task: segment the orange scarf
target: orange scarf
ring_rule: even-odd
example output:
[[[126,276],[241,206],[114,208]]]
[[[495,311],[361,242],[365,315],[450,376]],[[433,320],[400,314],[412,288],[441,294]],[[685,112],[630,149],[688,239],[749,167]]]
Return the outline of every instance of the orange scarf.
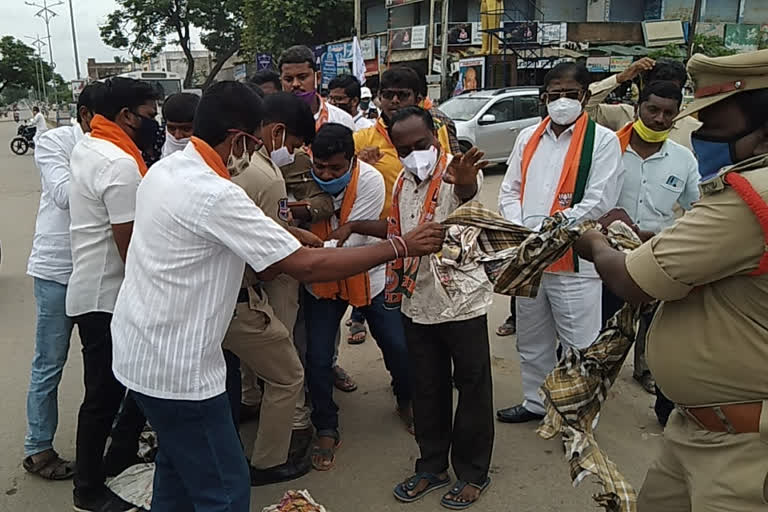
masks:
[[[318,131],[324,124],[328,122],[329,116],[329,110],[327,105],[324,99],[320,95],[316,95],[319,102],[320,107],[319,108],[319,116],[316,122],[316,131]]]
[[[131,138],[114,122],[97,113],[93,118],[90,124],[92,137],[104,140],[113,144],[134,158],[139,168],[139,172],[142,177],[147,173],[148,169],[139,149]]]
[[[559,178],[557,191],[550,211],[550,215],[569,207],[571,203],[575,189],[581,155],[588,119],[588,115],[584,112],[575,123],[572,137]],[[521,166],[522,177],[520,194],[523,198],[529,165],[547,126],[550,122],[550,118],[546,117],[535,130],[523,151]],[[546,269],[551,272],[560,272],[565,271],[570,272],[574,270],[574,260],[573,251],[569,250],[565,255]]]
[[[401,304],[403,294],[410,298],[415,288],[421,257],[409,257],[407,258],[399,258],[389,262],[386,267],[385,302],[391,305]],[[448,165],[446,152],[441,149],[436,166],[430,177],[430,181],[425,200],[420,213],[418,224],[432,221],[437,207],[439,193],[443,182],[443,176]],[[410,171],[403,170],[400,175],[393,190],[391,214],[388,219],[387,232],[387,239],[402,235],[401,214],[399,206],[399,200],[403,186],[405,173]]]
[[[421,107],[425,110],[429,111],[434,105],[433,101],[428,97],[427,97],[423,99],[421,103]]]
[[[370,305],[372,300],[370,286],[369,275],[368,271],[337,281],[312,284],[312,291],[318,298],[327,299],[341,299],[356,307],[362,307]],[[360,169],[357,161],[351,172],[351,179],[345,191],[340,211],[339,226],[343,225],[347,222],[356,198]],[[313,233],[323,240],[327,239],[328,235],[333,231],[330,219],[312,224],[310,228]]]
[[[376,123],[375,128],[377,132],[383,136],[389,145],[389,146],[394,147],[389,136],[388,130],[384,123],[383,119],[379,118]]]
[[[634,122],[630,122],[616,133],[619,139],[621,152],[624,153],[630,143],[631,137],[634,130]]]
[[[218,153],[213,150],[210,145],[198,137],[192,136],[190,140],[193,145],[204,161],[214,172],[223,178],[230,180],[231,178],[230,174]]]

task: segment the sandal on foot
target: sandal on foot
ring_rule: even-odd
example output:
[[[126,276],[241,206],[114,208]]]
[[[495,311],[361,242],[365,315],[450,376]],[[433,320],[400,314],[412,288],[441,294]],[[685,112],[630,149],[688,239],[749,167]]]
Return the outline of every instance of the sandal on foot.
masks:
[[[335,467],[335,453],[341,445],[340,437],[338,432],[328,432],[326,433],[318,434],[318,438],[325,437],[331,438],[335,440],[334,446],[331,448],[321,448],[316,444],[312,446],[310,457],[313,468],[318,471],[329,471]],[[315,464],[314,458],[319,456],[330,462],[326,465]]]
[[[437,474],[421,472],[415,474],[396,486],[393,491],[394,496],[400,501],[404,503],[412,503],[422,498],[427,494],[435,490],[446,486],[450,484],[450,478],[446,476],[443,480]],[[415,495],[408,494],[417,487],[421,480],[427,480],[428,484],[425,488]]]
[[[453,510],[463,510],[468,508],[478,501],[481,496],[490,484],[490,478],[487,478],[485,482],[481,485],[474,484],[459,480],[455,484],[448,494],[452,495],[454,498],[448,498],[447,495],[442,497],[440,504],[444,507]],[[458,499],[464,489],[468,485],[478,489],[479,493],[476,499],[468,502],[458,501]]]
[[[504,337],[512,335],[516,333],[516,327],[514,323],[505,322],[497,328],[496,333],[499,337]]]
[[[352,392],[356,390],[358,386],[347,373],[344,369],[339,366],[333,367],[334,383],[335,387],[341,391],[346,392]]]
[[[349,335],[347,340],[348,344],[353,345],[358,345],[364,343],[366,340],[367,335],[367,331],[366,327],[364,323],[356,322],[352,322],[349,327]]]
[[[35,455],[39,457],[38,461],[33,461],[33,456],[29,456],[24,459],[22,464],[25,470],[28,472],[49,480],[65,480],[73,477],[74,473],[74,462],[68,461],[61,459],[55,450],[50,449]]]

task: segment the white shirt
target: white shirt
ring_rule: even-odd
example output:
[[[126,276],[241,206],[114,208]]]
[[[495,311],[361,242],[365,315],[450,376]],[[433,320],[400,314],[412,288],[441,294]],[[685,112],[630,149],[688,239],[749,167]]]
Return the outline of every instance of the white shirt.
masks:
[[[141,179],[138,166],[134,158],[112,143],[86,134],[75,147],[71,155],[70,205],[73,270],[67,291],[66,312],[70,317],[91,312],[112,312],[123,277],[124,265],[113,236],[112,225],[133,222],[135,210],[136,190]]]
[[[328,101],[324,100],[323,101],[328,110],[328,118],[326,122],[333,123],[338,123],[344,125],[354,132],[357,130],[354,120],[351,115],[339,108],[331,104]],[[320,108],[314,116],[315,122],[319,119],[321,111]]]
[[[299,242],[280,226],[263,214],[240,186],[217,175],[202,159],[192,143],[185,149],[157,162],[139,185],[136,202],[137,212],[132,240],[129,249],[124,283],[119,295],[111,326],[113,341],[113,370],[116,378],[130,389],[155,398],[183,400],[205,400],[225,392],[226,369],[221,344],[232,317],[246,262],[258,273],[301,248]]]
[[[47,122],[44,116],[41,112],[36,113],[31,120],[32,124],[36,127],[36,132],[34,138],[36,142],[42,134],[48,130]]]
[[[563,166],[575,126],[570,127],[557,138],[551,128],[551,123],[546,129],[532,158],[528,169],[524,194],[521,199],[522,172],[521,167],[523,151],[538,125],[529,126],[520,133],[508,161],[508,169],[502,183],[499,198],[499,210],[505,219],[536,230],[543,219],[550,216]],[[623,181],[624,169],[618,138],[614,132],[600,125],[596,125],[592,163],[583,199],[577,204],[561,211],[575,223],[590,220],[595,220],[616,206]],[[597,277],[593,264],[581,259],[579,275],[586,277]]]
[[[47,131],[38,141],[35,147],[34,157],[41,176],[41,193],[31,254],[28,261],[27,275],[56,282],[63,285],[67,285],[72,269],[72,263],[70,235],[69,192],[70,170],[70,156],[76,143],[84,136],[79,123],[72,126],[63,126]]]
[[[347,221],[374,220],[379,220],[385,201],[385,186],[383,177],[379,171],[367,163],[360,161],[360,172],[357,187],[357,194]],[[386,264],[382,264],[369,270],[369,275],[371,298],[375,297],[384,291],[386,268]],[[359,247],[379,243],[380,239],[353,233],[344,244],[343,247]],[[333,197],[335,210],[340,210],[346,190]],[[333,230],[339,228],[339,218],[334,214],[330,219]],[[308,291],[312,292],[311,284],[305,285]]]
[[[623,157],[626,173],[617,206],[623,208],[640,229],[657,233],[675,222],[676,215],[673,209],[677,202],[685,210],[689,210],[694,202],[698,200],[700,196],[698,185],[699,181],[698,164],[690,150],[668,138],[658,152],[644,160],[628,145]]]
[[[353,119],[356,128],[355,131],[357,131],[368,128],[375,125],[375,121],[371,119],[366,118],[363,112],[359,112]]]
[[[473,269],[457,278],[473,284],[466,287],[470,292],[463,296],[461,302],[454,302],[436,280],[432,259],[428,256],[423,256],[420,260],[414,291],[412,297],[403,296],[401,309],[403,314],[417,324],[433,324],[467,320],[486,314],[493,299],[492,285],[489,281],[482,265],[478,265]],[[412,173],[405,171],[400,171],[405,180],[399,198],[399,204],[402,235],[416,228],[423,209],[430,181],[426,180],[418,183]],[[441,222],[463,203],[455,193],[453,184],[441,183],[433,222]],[[477,178],[477,193],[470,201],[479,197],[484,177],[480,171]],[[448,164],[453,157],[448,154]]]

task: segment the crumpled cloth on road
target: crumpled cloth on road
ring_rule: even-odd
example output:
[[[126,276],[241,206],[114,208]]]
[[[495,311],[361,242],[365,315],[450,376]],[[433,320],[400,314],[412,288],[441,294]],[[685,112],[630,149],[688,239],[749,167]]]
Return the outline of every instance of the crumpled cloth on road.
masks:
[[[307,490],[288,490],[283,496],[281,500],[278,504],[273,505],[263,508],[261,512],[326,512],[326,508],[316,502]]]
[[[151,506],[154,475],[155,467],[155,463],[142,463],[130,467],[114,478],[108,481],[107,485],[109,489],[122,499],[143,511],[149,511]]]
[[[573,485],[577,486],[589,475],[595,476],[603,490],[592,498],[608,512],[635,512],[637,497],[635,490],[598,445],[592,432],[601,408],[635,339],[639,318],[642,313],[653,311],[655,304],[636,306],[627,304],[612,317],[590,347],[579,351],[569,350],[546,379],[540,391],[547,409],[546,415],[536,433],[546,440],[562,434]],[[535,298],[544,269],[564,254],[582,233],[599,225],[590,220],[578,225],[570,225],[569,220],[557,213],[543,222],[538,232],[514,224],[476,203],[468,203],[458,209],[443,222],[449,225],[445,244],[433,266],[442,284],[455,281],[453,274],[468,266],[482,264],[497,293]],[[608,227],[608,241],[614,248],[627,252],[642,244],[637,236],[625,223],[615,222]]]

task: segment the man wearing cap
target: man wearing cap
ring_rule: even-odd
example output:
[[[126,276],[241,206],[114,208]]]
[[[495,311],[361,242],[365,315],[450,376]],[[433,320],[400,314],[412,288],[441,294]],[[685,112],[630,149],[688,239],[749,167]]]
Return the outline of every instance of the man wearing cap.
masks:
[[[765,509],[768,469],[768,381],[763,377],[768,360],[766,304],[768,300],[768,122],[768,50],[717,58],[694,55],[687,65],[696,86],[695,99],[685,113],[697,113],[703,126],[692,134],[692,144],[699,159],[702,197],[684,217],[628,255],[611,249],[601,233],[589,230],[574,247],[584,257],[593,260],[604,282],[612,291],[633,304],[661,300],[647,337],[647,360],[659,387],[676,405],[665,430],[661,456],[651,465],[638,500],[638,512],[719,511],[742,512]]]

